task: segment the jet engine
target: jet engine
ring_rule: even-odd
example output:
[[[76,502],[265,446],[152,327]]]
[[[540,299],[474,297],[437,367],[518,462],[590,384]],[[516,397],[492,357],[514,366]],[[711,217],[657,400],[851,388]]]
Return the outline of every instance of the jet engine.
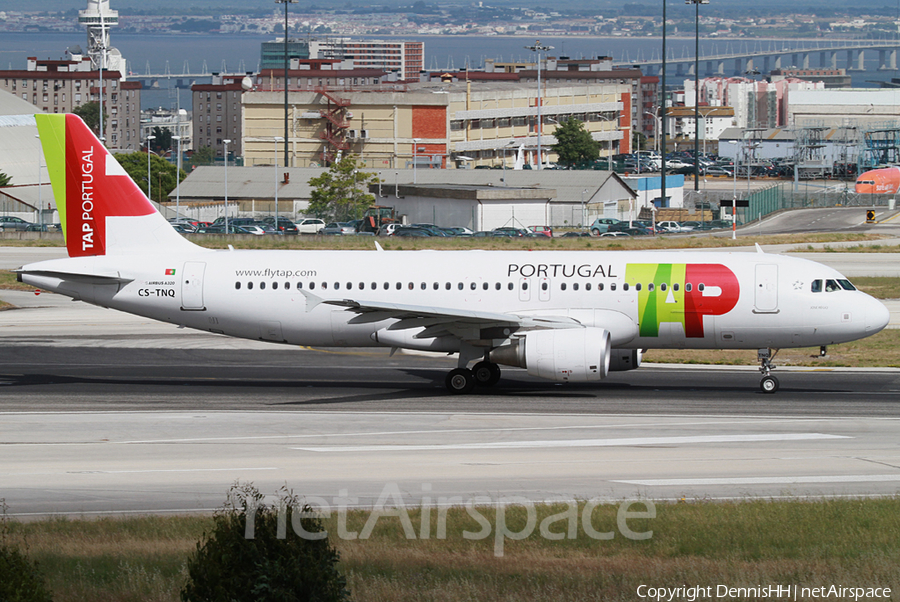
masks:
[[[496,363],[526,368],[529,374],[546,379],[563,382],[582,382],[595,381],[605,378],[609,371],[611,351],[609,333],[605,328],[589,328],[541,330],[529,332],[522,338],[515,340],[510,344],[493,350],[490,354],[490,360]]]
[[[611,353],[609,371],[611,372],[632,370],[640,367],[642,360],[642,349],[612,349]]]

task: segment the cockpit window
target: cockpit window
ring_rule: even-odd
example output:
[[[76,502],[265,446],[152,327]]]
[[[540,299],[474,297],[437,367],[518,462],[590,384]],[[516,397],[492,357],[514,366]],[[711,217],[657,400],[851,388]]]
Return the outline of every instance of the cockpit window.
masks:
[[[822,292],[822,285],[823,281],[820,279],[816,279],[818,280],[813,280],[811,284],[811,292],[816,293]]]
[[[836,280],[829,279],[825,281],[825,292],[832,292],[840,290],[841,287],[838,284]]]
[[[857,290],[855,286],[847,280],[845,279],[841,279],[837,281],[843,289],[846,290],[850,291]]]

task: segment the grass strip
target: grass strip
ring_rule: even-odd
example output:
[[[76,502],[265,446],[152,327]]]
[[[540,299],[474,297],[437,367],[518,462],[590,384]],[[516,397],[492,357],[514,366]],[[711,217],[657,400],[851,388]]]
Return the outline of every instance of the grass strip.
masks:
[[[557,516],[568,509],[565,504],[537,506],[535,528],[521,541],[505,540],[502,558],[495,555],[496,519],[491,508],[478,508],[478,512],[491,526],[490,536],[480,540],[465,539],[463,532],[478,533],[484,529],[463,507],[446,510],[446,539],[437,539],[438,510],[430,509],[429,538],[407,539],[398,517],[378,517],[369,539],[335,539],[337,515],[324,522],[342,556],[341,565],[357,602],[483,600],[634,600],[639,584],[674,587],[684,585],[747,587],[772,584],[833,585],[897,588],[900,578],[900,496],[876,499],[854,499],[655,503],[656,518],[629,519],[626,524],[634,532],[652,531],[651,538],[641,541],[625,538],[617,523],[618,505],[599,505],[593,512],[590,525],[598,532],[613,532],[612,540],[588,538],[583,528],[583,502],[577,509],[575,537],[551,540],[541,535],[539,525],[549,518],[548,532],[566,535],[568,522]],[[58,602],[90,599],[103,602],[142,600],[174,602],[185,579],[184,562],[204,531],[211,527],[211,519],[202,516],[170,517],[153,516],[91,520],[56,519],[12,524],[9,539],[25,542],[28,554],[39,562]],[[510,532],[528,532],[526,510],[520,506],[505,509],[504,522]],[[346,530],[360,533],[373,516],[367,511],[348,511]],[[423,534],[421,509],[415,508],[408,515],[416,535]],[[631,510],[645,510],[642,503]]]

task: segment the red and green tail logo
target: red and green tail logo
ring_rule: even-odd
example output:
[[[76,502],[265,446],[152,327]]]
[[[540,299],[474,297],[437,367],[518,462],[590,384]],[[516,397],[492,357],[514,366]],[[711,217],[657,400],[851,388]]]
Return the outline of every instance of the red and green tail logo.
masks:
[[[641,337],[658,337],[661,323],[674,323],[683,325],[686,338],[704,338],[703,316],[725,315],[735,307],[740,295],[740,287],[737,278],[729,268],[719,264],[627,264],[625,280],[631,287],[641,286],[638,295],[639,332]]]
[[[120,165],[78,116],[70,114],[37,114],[35,116],[70,258],[106,254],[107,218],[143,216],[157,211]]]

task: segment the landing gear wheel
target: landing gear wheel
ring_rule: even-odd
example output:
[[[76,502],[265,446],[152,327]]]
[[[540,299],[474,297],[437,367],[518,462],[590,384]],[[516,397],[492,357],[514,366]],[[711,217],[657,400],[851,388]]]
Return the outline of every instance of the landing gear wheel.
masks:
[[[445,380],[445,384],[449,392],[456,394],[466,394],[471,392],[475,388],[476,381],[472,371],[465,368],[460,368],[450,371]]]
[[[491,362],[480,361],[471,369],[477,386],[486,387],[492,387],[500,380],[501,371],[498,365]]]
[[[760,388],[763,393],[770,394],[774,393],[778,390],[779,386],[779,382],[777,378],[773,376],[769,375],[762,378],[760,382]]]

